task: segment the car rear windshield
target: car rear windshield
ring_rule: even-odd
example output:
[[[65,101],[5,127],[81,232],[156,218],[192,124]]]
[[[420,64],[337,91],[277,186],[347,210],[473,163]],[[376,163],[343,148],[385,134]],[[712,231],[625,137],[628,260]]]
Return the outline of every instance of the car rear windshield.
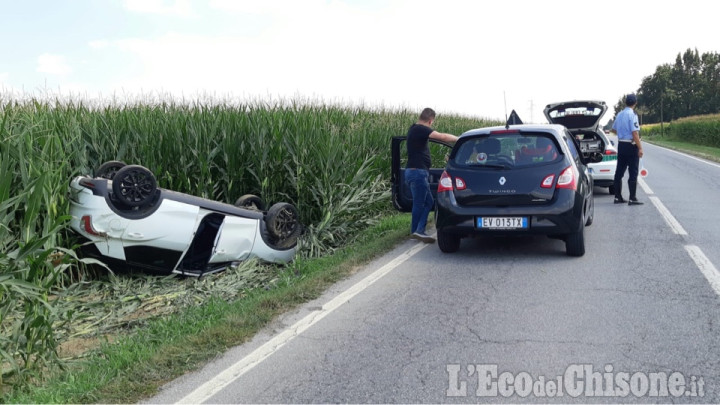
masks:
[[[453,162],[458,166],[471,167],[501,167],[506,168],[535,166],[553,162],[560,158],[557,144],[550,135],[541,133],[509,133],[505,134],[492,134],[460,139],[463,143],[458,144]]]
[[[561,108],[549,111],[548,115],[550,122],[563,125],[570,129],[581,128],[587,128],[596,125],[606,110],[599,107],[594,107],[587,105],[579,105],[574,107]]]

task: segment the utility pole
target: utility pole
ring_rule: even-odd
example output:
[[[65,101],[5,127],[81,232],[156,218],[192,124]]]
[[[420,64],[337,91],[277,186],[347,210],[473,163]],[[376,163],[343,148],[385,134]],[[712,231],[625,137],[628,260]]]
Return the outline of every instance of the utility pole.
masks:
[[[534,110],[534,102],[532,98],[529,102],[530,102],[530,123],[534,123],[534,114],[533,116]]]
[[[661,127],[661,137],[664,137],[664,126],[663,107],[663,93],[661,93],[661,101],[660,99],[661,105],[660,113]]]

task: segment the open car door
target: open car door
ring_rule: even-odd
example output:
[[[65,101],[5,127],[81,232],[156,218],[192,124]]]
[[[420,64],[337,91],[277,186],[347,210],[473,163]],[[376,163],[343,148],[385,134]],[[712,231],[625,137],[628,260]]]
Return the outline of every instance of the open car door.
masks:
[[[391,149],[391,177],[392,199],[393,204],[396,209],[402,212],[410,212],[412,209],[412,195],[408,186],[405,182],[405,168],[407,164],[407,157],[406,136],[397,136],[392,138]],[[429,179],[430,188],[434,199],[436,196],[439,180],[445,168],[446,162],[446,157],[452,149],[452,145],[439,141],[433,139],[429,139],[429,147],[432,160]]]

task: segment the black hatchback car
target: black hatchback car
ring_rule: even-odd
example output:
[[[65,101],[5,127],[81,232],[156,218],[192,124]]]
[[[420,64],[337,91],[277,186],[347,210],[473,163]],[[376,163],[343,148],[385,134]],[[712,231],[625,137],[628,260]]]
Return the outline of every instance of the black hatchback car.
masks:
[[[439,248],[446,253],[458,251],[461,238],[478,235],[544,235],[565,240],[567,255],[580,256],[585,254],[584,227],[592,223],[594,211],[593,192],[593,180],[587,169],[587,163],[602,161],[605,144],[601,139],[578,140],[563,125],[547,124],[543,125],[517,125],[476,129],[463,133],[450,152],[444,169],[431,169],[431,181],[437,181],[435,221]],[[404,211],[411,207],[411,200],[406,200],[409,193],[403,179],[401,145],[404,137],[394,137],[393,142],[393,200],[397,208]]]

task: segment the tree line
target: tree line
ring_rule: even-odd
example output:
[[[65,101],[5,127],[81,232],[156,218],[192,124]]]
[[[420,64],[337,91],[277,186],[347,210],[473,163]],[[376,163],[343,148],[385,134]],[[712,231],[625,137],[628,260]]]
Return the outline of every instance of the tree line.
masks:
[[[680,118],[697,115],[713,114],[720,112],[720,54],[713,52],[704,53],[700,55],[697,49],[688,49],[683,53],[678,53],[674,64],[664,64],[657,67],[654,74],[644,77],[638,90],[638,104],[636,111],[641,118],[642,124],[647,124],[671,121]],[[615,115],[626,106],[622,97],[615,106]]]

